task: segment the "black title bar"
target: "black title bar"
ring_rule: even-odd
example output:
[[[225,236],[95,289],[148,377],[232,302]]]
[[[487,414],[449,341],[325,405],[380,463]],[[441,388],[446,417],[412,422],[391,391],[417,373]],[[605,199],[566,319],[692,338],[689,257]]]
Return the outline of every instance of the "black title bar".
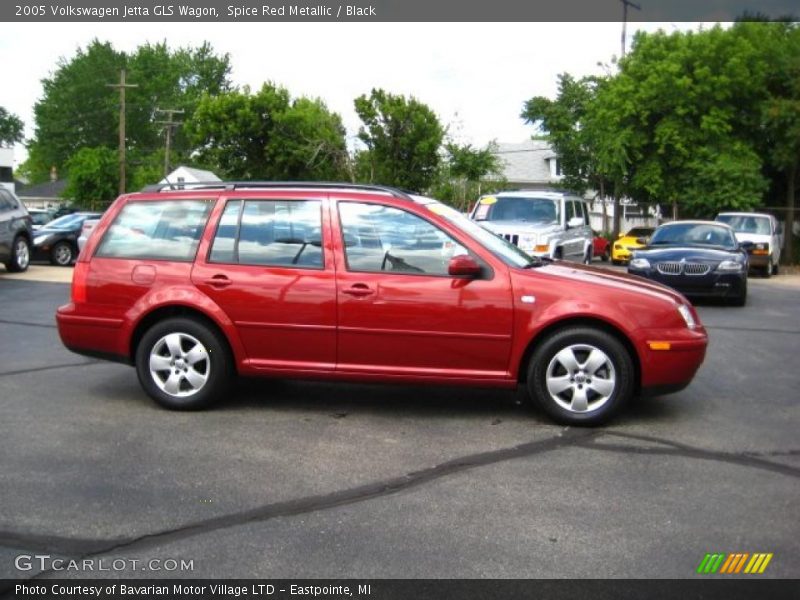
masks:
[[[0,4],[0,20],[26,22],[240,22],[301,21],[316,22],[425,22],[617,22],[622,20],[623,3],[619,0],[351,0],[344,1],[311,0],[307,3],[278,0],[189,0],[183,1],[153,0],[4,0]],[[642,0],[628,5],[627,20],[645,22],[673,22],[732,21],[746,14],[775,19],[797,15],[797,0]]]

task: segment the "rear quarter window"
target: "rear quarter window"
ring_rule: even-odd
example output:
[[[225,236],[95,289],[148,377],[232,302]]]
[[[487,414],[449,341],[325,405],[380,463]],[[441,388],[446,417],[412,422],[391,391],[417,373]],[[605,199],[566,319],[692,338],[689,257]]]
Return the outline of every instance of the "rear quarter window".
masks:
[[[155,202],[135,201],[127,203],[117,216],[103,237],[95,256],[110,258],[145,259],[180,261],[190,262],[194,259],[207,219],[213,204],[212,200],[172,200]]]

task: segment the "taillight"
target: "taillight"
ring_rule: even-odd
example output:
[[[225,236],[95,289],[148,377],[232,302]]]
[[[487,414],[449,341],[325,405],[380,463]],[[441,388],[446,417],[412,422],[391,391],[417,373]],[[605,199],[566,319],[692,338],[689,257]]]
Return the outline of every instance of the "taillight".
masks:
[[[85,303],[87,300],[87,283],[89,267],[89,262],[78,262],[74,265],[72,284],[72,292],[71,294],[72,302],[76,304],[81,303]]]

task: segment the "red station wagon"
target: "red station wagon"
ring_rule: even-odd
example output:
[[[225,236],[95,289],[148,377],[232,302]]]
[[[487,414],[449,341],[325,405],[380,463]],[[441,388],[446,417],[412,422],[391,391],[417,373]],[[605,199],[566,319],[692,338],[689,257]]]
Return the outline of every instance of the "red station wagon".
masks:
[[[389,188],[344,184],[224,183],[179,190],[159,189],[121,196],[102,217],[75,265],[71,302],[57,310],[60,338],[71,351],[135,365],[143,389],[160,405],[173,409],[199,409],[220,398],[233,375],[333,379],[370,382],[449,384],[513,388],[522,383],[553,420],[573,424],[597,424],[611,417],[631,396],[673,392],[688,386],[704,358],[708,338],[693,307],[682,295],[661,285],[599,269],[531,257],[442,203]]]

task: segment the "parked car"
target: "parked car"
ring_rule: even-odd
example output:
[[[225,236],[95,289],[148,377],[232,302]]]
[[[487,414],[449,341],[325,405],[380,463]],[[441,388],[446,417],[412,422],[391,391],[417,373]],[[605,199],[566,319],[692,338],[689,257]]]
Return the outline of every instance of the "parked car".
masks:
[[[78,249],[79,252],[82,251],[91,233],[99,222],[99,219],[86,219],[83,223],[80,234],[77,241]]]
[[[78,252],[77,245],[77,240],[85,220],[99,217],[101,213],[77,212],[62,216],[50,222],[35,232],[33,255],[34,259],[41,260],[49,260],[54,266],[69,266],[77,256]]]
[[[589,210],[584,200],[565,192],[550,190],[546,191],[525,190],[521,191],[508,191],[481,197],[469,217],[491,231],[501,236],[528,254],[536,256],[590,263],[593,255],[592,244],[593,235],[589,225]]]
[[[33,208],[27,209],[32,221],[32,226],[34,231],[39,229],[44,225],[53,220],[54,216],[54,212],[46,209],[38,209]]]
[[[653,234],[655,228],[651,227],[634,227],[624,234],[620,235],[613,245],[611,256],[613,264],[617,265],[628,264],[634,251],[644,247],[648,238]]]
[[[31,254],[31,242],[33,234],[31,219],[23,203],[11,192],[0,185],[0,260],[9,272],[25,272],[29,266]]]
[[[742,306],[746,303],[748,259],[746,247],[738,243],[730,226],[714,221],[679,221],[662,225],[656,229],[645,248],[635,251],[628,267],[628,273],[641,276],[670,286],[688,296],[701,297],[715,296],[725,298],[730,304]]]
[[[594,425],[609,418],[633,395],[674,391],[688,385],[704,358],[708,337],[695,311],[685,298],[667,287],[599,269],[533,258],[441,202],[387,188],[342,184],[224,183],[185,191],[151,191],[121,196],[106,212],[78,258],[73,277],[71,302],[57,309],[57,323],[62,342],[73,351],[135,365],[142,388],[158,403],[170,409],[197,409],[223,398],[232,374],[345,380],[483,386],[511,389],[522,383],[557,422]]]
[[[608,239],[596,231],[593,231],[593,253],[594,257],[599,257],[604,262],[608,262],[610,255],[610,251],[611,245]]]
[[[784,240],[782,226],[773,215],[762,213],[725,212],[717,215],[716,220],[732,227],[739,242],[752,242],[752,246],[749,246],[749,266],[760,269],[764,277],[768,277],[779,272],[779,263]]]

